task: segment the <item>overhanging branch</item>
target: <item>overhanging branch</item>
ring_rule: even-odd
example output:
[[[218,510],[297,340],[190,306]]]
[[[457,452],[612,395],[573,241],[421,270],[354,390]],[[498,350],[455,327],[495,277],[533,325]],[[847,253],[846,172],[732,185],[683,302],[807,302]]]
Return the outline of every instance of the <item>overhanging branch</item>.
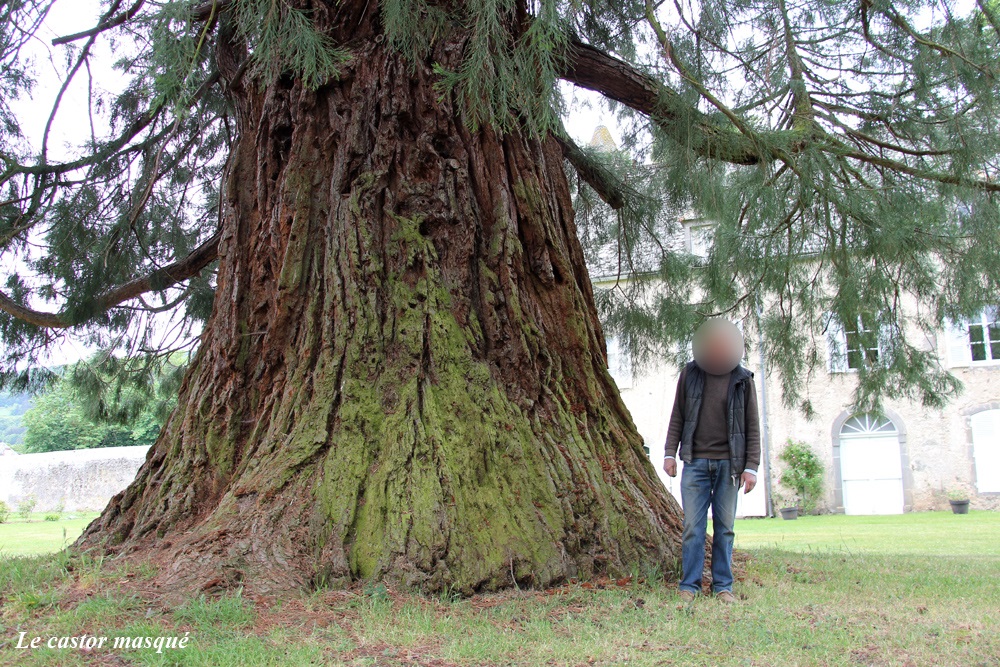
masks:
[[[195,276],[206,266],[218,257],[218,245],[221,234],[217,232],[184,258],[113,289],[98,297],[85,316],[71,316],[66,309],[58,313],[50,313],[34,310],[18,304],[5,293],[0,290],[0,310],[23,321],[45,328],[70,328],[81,324],[112,308],[147,292],[164,290],[180,282]]]
[[[567,136],[554,135],[562,150],[564,156],[573,166],[577,173],[612,209],[617,210],[625,206],[626,202],[620,183],[609,173],[593,160],[589,158],[581,148]]]
[[[651,77],[639,71],[629,64],[582,42],[575,41],[569,49],[567,67],[561,78],[576,85],[599,93],[646,115],[675,140],[700,155],[735,164],[750,165],[762,162],[761,150],[747,138],[728,126],[718,123],[683,100],[679,94]]]
[[[978,189],[989,192],[1000,192],[1000,182],[964,177],[942,171],[912,165],[901,160],[884,157],[879,145],[870,153],[850,147],[838,136],[824,131],[814,123],[807,133],[800,130],[760,132],[752,139],[726,123],[718,121],[696,109],[673,90],[627,63],[582,42],[574,41],[569,48],[566,68],[560,78],[576,85],[599,93],[646,115],[678,143],[700,156],[738,165],[752,165],[792,156],[808,148],[821,150],[839,159],[849,159],[916,177],[924,180]]]
[[[228,8],[229,5],[232,4],[232,0],[210,0],[195,6],[192,10],[192,19],[200,21],[204,21],[208,20],[222,11]]]
[[[88,30],[77,33],[56,38],[52,40],[52,45],[59,45],[68,43],[93,36],[110,29],[121,25],[132,19],[139,11],[145,2],[145,0],[138,0],[127,10],[113,17],[108,16],[99,22],[98,25]]]

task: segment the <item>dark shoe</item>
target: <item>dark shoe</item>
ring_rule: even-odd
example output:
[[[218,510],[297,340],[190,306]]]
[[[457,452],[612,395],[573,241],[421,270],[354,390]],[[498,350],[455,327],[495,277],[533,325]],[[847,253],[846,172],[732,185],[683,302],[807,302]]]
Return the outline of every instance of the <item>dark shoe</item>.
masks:
[[[722,591],[716,594],[716,598],[721,602],[727,604],[732,604],[737,602],[737,599],[733,593],[729,591]]]

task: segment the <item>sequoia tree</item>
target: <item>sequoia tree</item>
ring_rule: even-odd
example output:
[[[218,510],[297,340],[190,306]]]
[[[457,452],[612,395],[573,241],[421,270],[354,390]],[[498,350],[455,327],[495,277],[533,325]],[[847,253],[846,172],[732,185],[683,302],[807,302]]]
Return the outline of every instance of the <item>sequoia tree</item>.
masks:
[[[843,320],[869,313],[893,339],[888,353],[859,374],[859,397],[910,393],[941,402],[957,385],[926,349],[907,340],[898,298],[908,292],[924,304],[916,323],[929,328],[984,307],[1000,288],[997,202],[998,11],[990,3],[960,11],[948,2],[701,2],[322,0],[107,1],[97,22],[52,42],[66,53],[65,77],[41,136],[27,136],[13,100],[29,95],[36,73],[24,55],[57,2],[18,0],[3,5],[3,34],[0,237],[8,281],[0,297],[4,384],[29,387],[47,378],[34,360],[63,335],[103,348],[107,365],[139,389],[191,326],[203,323],[173,411],[137,475],[72,546],[161,562],[160,583],[177,592],[245,585],[263,592],[382,577],[428,591],[476,591],[673,566],[679,552],[680,510],[660,483],[609,372],[600,313],[636,357],[663,352],[705,315],[727,312],[762,334],[790,399],[815,358],[808,335],[828,311]],[[621,111],[629,160],[576,146],[561,126],[562,81],[602,94]],[[53,158],[49,135],[74,84],[88,90],[91,135],[71,157]],[[713,251],[705,267],[667,244],[679,207],[692,207],[718,222]],[[594,292],[585,259],[611,249],[624,279],[615,291]],[[112,43],[125,87],[103,91],[95,61]],[[181,332],[173,338],[154,325],[166,312]],[[91,381],[96,400],[113,402],[109,386]]]

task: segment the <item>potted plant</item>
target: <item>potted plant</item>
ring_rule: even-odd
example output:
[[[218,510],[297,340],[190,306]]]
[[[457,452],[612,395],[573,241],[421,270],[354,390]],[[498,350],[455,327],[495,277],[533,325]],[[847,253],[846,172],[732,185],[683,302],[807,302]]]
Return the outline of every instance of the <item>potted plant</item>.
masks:
[[[799,511],[798,504],[798,499],[794,497],[788,498],[783,494],[776,492],[773,495],[774,504],[779,508],[778,512],[784,520],[794,520],[798,518]]]
[[[822,494],[825,475],[824,465],[810,447],[804,443],[788,439],[784,448],[779,456],[779,460],[783,463],[783,470],[780,479],[781,484],[793,493],[800,514],[816,512],[819,500]]]
[[[954,514],[968,514],[970,501],[966,492],[957,489],[953,489],[948,492],[949,503]]]

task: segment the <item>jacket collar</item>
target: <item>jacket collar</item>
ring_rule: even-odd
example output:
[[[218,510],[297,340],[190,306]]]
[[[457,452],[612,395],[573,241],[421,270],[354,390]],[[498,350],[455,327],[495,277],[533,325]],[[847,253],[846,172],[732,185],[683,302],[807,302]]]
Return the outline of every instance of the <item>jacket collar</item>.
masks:
[[[733,384],[754,377],[754,373],[740,364],[739,363],[732,372],[731,380]],[[696,361],[692,360],[685,365],[688,372],[695,371],[700,373],[704,373]]]

